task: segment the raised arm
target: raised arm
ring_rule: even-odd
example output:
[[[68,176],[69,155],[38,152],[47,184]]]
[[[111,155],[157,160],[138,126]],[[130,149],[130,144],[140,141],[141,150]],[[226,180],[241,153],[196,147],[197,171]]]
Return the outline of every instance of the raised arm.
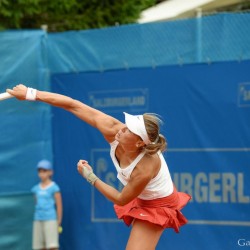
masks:
[[[117,132],[123,127],[123,123],[113,117],[106,114],[83,103],[79,101],[66,96],[54,93],[43,91],[36,90],[35,98],[34,100],[43,102],[57,107],[62,108],[72,113],[76,116],[90,125],[98,129],[102,133],[104,137],[108,142],[112,142]],[[21,84],[20,84],[12,89],[7,89],[6,91],[20,100],[25,100],[27,92],[27,87]]]

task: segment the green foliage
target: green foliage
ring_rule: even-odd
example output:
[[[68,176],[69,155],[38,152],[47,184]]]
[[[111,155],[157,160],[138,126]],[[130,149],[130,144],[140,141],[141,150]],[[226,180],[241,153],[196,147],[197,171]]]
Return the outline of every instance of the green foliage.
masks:
[[[48,25],[48,31],[57,31],[76,30],[100,28],[112,26],[119,24],[126,24],[135,23],[138,19],[142,10],[143,10],[156,4],[156,0],[0,0],[0,29],[39,29],[44,24]]]

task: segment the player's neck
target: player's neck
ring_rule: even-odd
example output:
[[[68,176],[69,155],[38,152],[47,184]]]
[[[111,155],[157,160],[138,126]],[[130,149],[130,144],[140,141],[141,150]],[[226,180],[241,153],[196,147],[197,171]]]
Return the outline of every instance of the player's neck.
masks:
[[[52,180],[50,179],[46,179],[41,181],[41,186],[44,187],[45,187],[51,184]]]

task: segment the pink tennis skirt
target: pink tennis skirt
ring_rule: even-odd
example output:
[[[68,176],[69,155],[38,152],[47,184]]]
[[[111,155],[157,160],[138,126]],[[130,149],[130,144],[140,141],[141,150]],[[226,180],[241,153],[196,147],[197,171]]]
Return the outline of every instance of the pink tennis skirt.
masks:
[[[191,200],[191,196],[182,192],[178,192],[175,188],[172,194],[166,197],[152,200],[144,200],[137,198],[132,201],[124,206],[114,205],[114,208],[118,218],[123,220],[126,225],[130,226],[134,219],[144,220],[149,222],[163,227],[164,228],[173,228],[177,234],[179,232],[179,228],[187,223],[187,220],[181,212],[180,210]]]

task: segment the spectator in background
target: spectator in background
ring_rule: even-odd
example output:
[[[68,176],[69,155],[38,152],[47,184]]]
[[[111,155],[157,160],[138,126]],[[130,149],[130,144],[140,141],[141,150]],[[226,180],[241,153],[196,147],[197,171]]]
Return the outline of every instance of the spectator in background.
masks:
[[[41,182],[36,185],[32,188],[32,192],[35,196],[35,209],[33,227],[33,241],[32,246],[34,250],[46,249],[55,250],[59,249],[59,231],[61,230],[62,212],[62,202],[60,190],[59,186],[54,182],[52,181],[53,169],[51,162],[47,160],[40,160],[37,165],[38,175],[41,181]]]

